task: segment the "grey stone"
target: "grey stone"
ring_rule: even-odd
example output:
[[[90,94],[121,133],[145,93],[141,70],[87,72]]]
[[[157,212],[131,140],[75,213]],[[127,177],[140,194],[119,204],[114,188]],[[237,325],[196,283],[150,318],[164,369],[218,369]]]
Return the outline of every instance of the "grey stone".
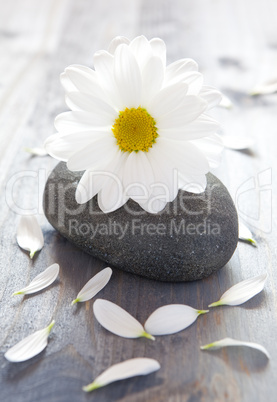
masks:
[[[237,246],[238,236],[238,221],[236,209],[226,188],[215,176],[209,173],[207,177],[207,189],[201,194],[193,194],[180,190],[177,197],[172,203],[168,203],[164,210],[158,214],[150,214],[141,209],[138,204],[130,200],[121,208],[113,212],[105,214],[99,209],[96,196],[86,204],[78,205],[75,200],[75,190],[83,172],[72,172],[68,170],[65,163],[61,162],[52,172],[46,184],[44,195],[44,209],[47,219],[61,234],[78,247],[90,254],[103,260],[110,265],[132,273],[163,281],[189,281],[196,280],[206,277],[221,268],[228,262]]]

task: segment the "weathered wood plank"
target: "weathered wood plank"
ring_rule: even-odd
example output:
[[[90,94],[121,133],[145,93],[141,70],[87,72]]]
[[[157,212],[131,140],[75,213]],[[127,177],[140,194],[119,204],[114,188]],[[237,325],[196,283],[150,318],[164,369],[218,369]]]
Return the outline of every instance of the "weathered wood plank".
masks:
[[[255,84],[273,75],[277,59],[276,32],[277,6],[274,1],[182,1],[139,0],[99,1],[27,1],[11,0],[0,4],[0,37],[2,45],[0,64],[0,142],[0,227],[0,343],[1,349],[0,366],[1,399],[13,402],[48,401],[70,402],[91,400],[98,401],[246,401],[275,400],[277,357],[275,341],[277,331],[276,216],[276,113],[277,95],[251,99],[247,93]],[[143,33],[148,37],[159,36],[167,42],[169,62],[185,56],[195,58],[205,74],[206,82],[222,89],[234,103],[233,111],[218,109],[214,114],[222,122],[224,133],[255,137],[256,145],[252,153],[226,151],[221,167],[215,173],[226,184],[237,203],[239,213],[251,223],[258,243],[258,249],[241,243],[229,264],[217,274],[200,282],[180,284],[158,283],[115,270],[109,285],[102,291],[101,297],[116,302],[143,322],[155,308],[167,303],[183,303],[204,309],[234,283],[267,270],[269,277],[265,291],[242,307],[213,309],[185,331],[172,336],[157,337],[156,341],[123,339],[106,332],[93,318],[91,301],[71,308],[70,302],[90,277],[104,267],[104,263],[84,254],[56,233],[42,216],[41,203],[43,188],[47,175],[56,162],[48,158],[32,158],[22,150],[26,146],[40,146],[46,137],[53,132],[54,115],[66,110],[59,82],[59,73],[70,63],[92,64],[93,51],[106,46],[115,35],[121,34],[131,37]],[[162,369],[149,377],[132,379],[111,385],[88,396],[80,389],[111,364],[136,356],[153,357],[160,361]],[[4,360],[3,352],[28,334],[47,325],[53,317],[56,321],[48,348],[39,356],[25,363],[11,364]],[[16,245],[15,234],[19,214],[31,209],[38,215],[46,238],[45,247],[32,262]],[[61,265],[60,282],[37,295],[11,298],[11,293],[23,286],[53,261]],[[226,336],[258,342],[264,345],[273,356],[269,363],[253,351],[232,349],[215,352],[200,352],[198,346]]]

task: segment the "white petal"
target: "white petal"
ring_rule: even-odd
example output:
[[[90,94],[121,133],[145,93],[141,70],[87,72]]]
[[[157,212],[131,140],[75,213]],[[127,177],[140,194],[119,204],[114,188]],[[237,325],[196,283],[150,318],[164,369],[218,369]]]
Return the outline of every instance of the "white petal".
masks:
[[[191,70],[192,71],[184,71],[180,69],[174,74],[165,75],[165,79],[164,86],[172,85],[175,84],[183,82],[187,84],[188,86],[188,94],[193,95],[199,95],[201,88],[202,90],[203,82],[203,76],[200,72]]]
[[[28,286],[14,293],[13,294],[13,295],[24,294],[30,294],[35,293],[47,287],[53,283],[56,279],[59,273],[59,264],[55,263],[53,264],[47,268],[41,273],[34,278]]]
[[[60,79],[61,83],[65,90],[65,92],[69,92],[79,90],[82,92],[93,92],[95,86],[91,87],[91,82],[97,85],[96,75],[94,70],[86,66],[77,64],[74,64],[67,67],[64,72],[60,75]]]
[[[250,230],[244,225],[240,219],[239,220],[239,239],[245,241],[249,242],[250,243],[254,246],[257,247],[256,242],[253,238],[253,236]]]
[[[24,150],[32,155],[37,156],[44,156],[48,155],[47,151],[43,148],[36,147],[32,148],[28,148],[28,147],[24,149]]]
[[[183,191],[190,192],[195,194],[199,194],[204,192],[207,184],[207,180],[205,175],[190,175],[186,173],[182,174],[183,173],[178,172],[178,176],[179,188],[183,190]]]
[[[38,354],[46,348],[48,341],[48,337],[53,326],[55,322],[53,319],[49,326],[32,334],[25,338],[21,341],[8,350],[5,354],[5,358],[11,362],[21,362],[30,359]]]
[[[97,166],[100,163],[106,160],[109,161],[110,156],[114,155],[116,151],[116,140],[111,136],[105,136],[104,138],[96,140],[87,146],[73,154],[69,159],[67,164],[68,169],[74,171],[80,171],[92,168],[93,166]]]
[[[130,42],[131,41],[127,38],[123,36],[116,36],[111,42],[108,48],[108,52],[112,54],[114,54],[115,51],[118,46],[122,44],[127,44],[127,46]]]
[[[185,75],[182,76],[182,81],[188,84],[188,94],[191,95],[199,95],[202,87],[203,85],[203,76],[201,73],[197,72],[190,72]]]
[[[219,106],[227,109],[231,109],[233,107],[233,103],[232,102],[226,95],[222,94],[222,98],[219,104]]]
[[[181,76],[186,73],[192,71],[196,71],[198,70],[198,66],[196,62],[192,59],[187,58],[185,59],[181,59],[176,61],[172,63],[166,67],[166,72],[165,79],[166,81],[170,81],[171,79],[175,79],[176,76]]]
[[[121,190],[121,184],[118,177],[118,166],[123,163],[126,156],[120,150],[115,148],[110,156],[110,162],[105,161],[100,158],[99,162],[98,167],[92,170],[86,170],[78,184],[76,191],[76,201],[80,204],[86,203],[97,194],[105,187],[107,182],[111,183],[115,182]]]
[[[209,164],[210,168],[214,168],[218,167],[221,161],[222,154],[223,148],[224,150],[223,144],[221,139],[222,137],[216,134],[211,134],[210,136],[197,139],[198,140],[192,140],[191,143],[197,147],[205,156]]]
[[[140,70],[137,62],[135,57],[131,51],[128,46],[123,44],[118,47],[115,52],[114,61],[114,75],[120,97],[122,102],[125,106],[129,108],[135,108],[139,107],[141,102],[142,86],[142,79]]]
[[[177,83],[167,87],[158,92],[157,94],[151,102],[148,108],[149,113],[159,119],[159,117],[163,115],[173,111],[184,101],[188,88],[187,84],[183,83]]]
[[[168,202],[163,200],[164,196],[160,194],[152,196],[145,202],[146,201],[137,201],[137,202],[140,206],[143,209],[147,212],[152,214],[156,214],[162,211],[165,207],[167,203]]]
[[[95,71],[87,67],[83,66],[73,65],[66,68],[64,73],[60,77],[62,84],[67,92],[75,91],[79,91],[83,93],[87,93],[98,98],[105,99],[105,95],[103,90],[99,84],[97,75]]]
[[[164,42],[164,41],[159,38],[154,38],[152,39],[151,39],[149,43],[150,43],[153,53],[154,56],[158,56],[161,60],[163,64],[164,68],[166,64],[166,46]]]
[[[156,360],[148,358],[133,358],[117,364],[113,365],[107,369],[100,375],[90,384],[82,388],[84,391],[89,392],[101,387],[105,386],[113,382],[136,376],[143,375],[147,375],[160,369],[160,364]]]
[[[254,139],[252,138],[240,136],[226,135],[225,135],[221,137],[224,145],[227,148],[235,150],[243,150],[251,148],[255,143]]]
[[[138,202],[141,200],[146,201],[149,197],[151,193],[151,185],[154,181],[154,177],[152,167],[147,156],[145,152],[140,151],[136,153],[134,152],[129,154],[125,164],[123,182],[125,190],[129,186],[131,191],[127,191],[127,196]]]
[[[81,111],[73,111],[71,112],[65,112],[57,116],[54,123],[57,130],[62,134],[69,134],[73,133],[94,130],[100,127],[105,129],[110,128],[113,123],[113,121],[110,116],[108,117],[104,112],[100,113],[96,112],[92,113]]]
[[[147,39],[143,35],[137,37],[133,40],[131,42],[129,46],[130,50],[132,51],[135,56],[141,71],[142,71],[144,67],[149,60],[152,56],[153,54],[151,46]]]
[[[25,250],[30,252],[30,258],[34,258],[33,257],[37,251],[41,250],[44,244],[44,240],[42,232],[37,220],[34,216],[22,216],[19,223],[17,230],[17,242],[20,247]]]
[[[72,301],[71,305],[73,305],[78,302],[83,302],[87,301],[91,299],[105,287],[109,281],[112,274],[112,269],[108,267],[98,273],[85,284],[85,285],[80,291],[77,296],[77,298]]]
[[[207,110],[221,103],[222,97],[221,93],[214,88],[209,86],[203,86],[201,90],[200,91],[199,96],[200,96],[206,100],[208,104],[208,106]]]
[[[175,109],[163,115],[159,115],[156,119],[157,124],[156,125],[159,131],[159,128],[164,129],[168,129],[176,127],[181,127],[186,124],[191,122],[197,118],[203,113],[207,106],[207,103],[199,97],[193,95],[189,95],[184,97],[184,99],[180,105]]]
[[[161,87],[164,77],[164,71],[162,63],[159,57],[151,57],[145,66],[142,72],[142,99],[141,104],[148,109],[148,105],[151,104],[152,98],[157,94]]]
[[[125,169],[125,163],[129,153],[122,153],[119,149],[117,152],[117,159],[118,160],[114,159],[114,165],[111,171],[113,174],[109,176],[102,186],[97,198],[99,207],[103,212],[108,213],[116,210],[126,203],[127,200],[124,193],[123,189],[122,180],[122,176]]]
[[[100,50],[95,53],[93,58],[95,70],[97,74],[98,80],[100,79],[101,87],[103,83],[104,85],[105,76],[108,81],[112,78],[113,72],[114,56],[109,53],[109,52],[102,50]],[[106,87],[107,83],[103,86]]]
[[[62,72],[60,76],[60,81],[63,87],[65,92],[68,93],[66,92],[76,91],[77,89],[76,87],[69,78],[65,72]]]
[[[81,180],[79,182],[77,187],[75,196],[76,200],[77,203],[81,204],[85,203],[94,197],[101,189],[103,185],[103,181],[105,180],[105,176],[103,179],[103,175],[98,173],[98,172],[95,173],[94,171],[86,170],[82,176]]]
[[[224,339],[199,347],[203,350],[209,350],[209,349],[213,350],[224,347],[233,346],[244,346],[256,349],[260,351],[266,355],[269,360],[270,356],[267,350],[261,345],[256,343],[237,340],[230,338],[224,338]]]
[[[179,70],[179,71],[174,74],[169,75],[171,76],[166,75],[165,78],[164,86],[172,85],[177,83],[181,83],[182,82],[187,84],[188,86],[188,94],[191,95],[199,95],[201,88],[202,90],[203,82],[203,76],[200,72],[196,71],[182,71],[182,69]]]
[[[122,187],[118,185],[118,182],[112,179],[110,179],[101,190],[98,195],[97,201],[98,201],[99,208],[105,213],[109,213],[114,211],[118,209],[125,204],[127,200],[123,195]]]
[[[195,145],[190,142],[186,141],[179,142],[177,141],[172,141],[164,138],[160,138],[155,145],[155,151],[159,152],[162,158],[167,159],[171,163],[172,169],[177,169],[181,173],[191,176],[206,174],[209,170],[209,165],[207,160],[202,152]]]
[[[107,174],[103,170],[97,171],[86,170],[78,184],[76,191],[75,198],[77,203],[82,204],[86,203],[96,195],[102,188],[107,180]]]
[[[160,128],[158,132],[160,135],[170,139],[181,140],[189,140],[198,139],[203,137],[207,137],[213,134],[218,130],[219,126],[218,122],[206,115],[200,115],[196,120],[189,123],[182,127],[170,128],[166,129]],[[221,150],[224,149],[222,145]]]
[[[271,94],[277,92],[277,77],[274,78],[260,85],[257,85],[250,93],[250,95],[254,96],[257,95],[262,95]]]
[[[229,305],[234,306],[242,304],[250,299],[259,293],[264,289],[265,282],[267,278],[267,273],[245,280],[233,286],[224,293],[218,301],[213,303],[208,306],[210,307],[214,307],[222,305]]]
[[[90,130],[92,131],[76,132],[69,134],[63,135],[55,134],[47,138],[44,144],[45,148],[49,155],[59,160],[66,161],[72,156],[76,153],[82,150],[83,148],[88,146],[96,140],[107,137],[110,137],[110,131],[104,131],[94,130],[96,131]]]
[[[178,193],[179,187],[178,189],[178,184],[174,179],[174,172],[171,164],[168,160],[164,158],[160,158],[159,152],[155,151],[155,149],[151,148],[148,153],[148,158],[153,170],[155,185],[153,189],[153,196],[162,195],[164,197],[159,197],[162,202],[164,199],[164,203],[173,201],[176,197]],[[159,187],[159,183],[161,183],[163,187]],[[162,209],[162,205],[160,208]]]
[[[101,325],[109,331],[119,336],[127,338],[131,338],[146,337],[150,339],[154,339],[151,335],[146,333],[142,325],[132,316],[126,311],[117,305],[109,301],[102,299],[98,299],[94,302],[93,309],[96,318]]]
[[[108,122],[112,125],[114,121],[118,116],[118,112],[104,101],[98,98],[85,93],[77,92],[71,92],[66,95],[66,102],[69,108],[74,111],[85,111],[96,114],[101,114],[106,117]]]
[[[120,98],[118,92],[114,77],[114,56],[109,53],[105,51],[99,51],[94,54],[94,64],[97,75],[97,79],[99,84],[103,89],[112,105],[118,110],[122,110],[122,103]]]
[[[200,314],[208,313],[208,310],[197,310],[189,306],[185,305],[175,304],[167,305],[159,308],[152,313],[145,323],[144,327],[147,332],[153,335],[163,335],[172,334],[180,331],[186,328],[192,324],[196,320]]]

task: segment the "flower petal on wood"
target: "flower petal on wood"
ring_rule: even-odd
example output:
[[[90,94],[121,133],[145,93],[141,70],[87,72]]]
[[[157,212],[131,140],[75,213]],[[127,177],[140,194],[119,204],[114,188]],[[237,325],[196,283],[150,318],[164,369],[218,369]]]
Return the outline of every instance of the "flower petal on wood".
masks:
[[[257,247],[256,241],[253,238],[253,236],[250,230],[239,220],[239,239],[250,243],[255,247]]]
[[[38,354],[45,349],[48,343],[48,337],[53,326],[55,322],[53,319],[49,326],[32,334],[25,338],[21,341],[8,350],[5,354],[5,358],[11,362],[21,362],[30,359]]]
[[[37,156],[46,156],[48,155],[47,151],[43,148],[36,147],[32,148],[26,147],[24,150],[32,155]]]
[[[222,94],[222,97],[220,102],[219,105],[220,106],[227,109],[231,109],[233,107],[233,103],[232,102],[227,96]]]
[[[30,252],[30,258],[34,258],[33,257],[37,251],[41,250],[44,244],[43,234],[37,220],[34,216],[22,216],[19,223],[17,231],[17,242],[20,247],[25,250]]]
[[[145,330],[149,333],[153,335],[163,335],[172,334],[180,331],[186,328],[192,324],[196,320],[200,314],[208,313],[208,310],[197,310],[189,306],[185,305],[175,304],[163,306],[153,312],[147,320],[145,324]]]
[[[93,308],[94,313],[96,318],[101,325],[109,331],[117,335],[127,338],[134,338],[145,337],[154,340],[153,336],[145,332],[143,326],[131,315],[121,307],[109,301],[101,299],[97,299],[94,303]]]
[[[90,384],[83,387],[83,391],[89,392],[109,384],[116,381],[125,379],[141,375],[147,375],[160,369],[160,365],[158,361],[148,358],[133,358],[117,364],[113,365],[107,369],[100,375]]]
[[[57,277],[59,273],[59,264],[55,263],[53,264],[47,268],[41,273],[34,278],[28,286],[18,291],[13,293],[13,295],[26,294],[30,294],[35,293],[47,287],[53,283]]]
[[[224,293],[218,301],[213,303],[208,306],[210,307],[214,307],[222,305],[227,305],[234,306],[242,304],[250,299],[263,290],[267,276],[267,273],[245,280],[233,286]]]
[[[78,302],[84,302],[91,299],[92,298],[100,291],[104,288],[109,281],[112,274],[112,269],[108,267],[98,273],[86,283],[84,287],[81,289],[77,296],[77,298],[72,301],[71,305],[73,305]]]
[[[253,138],[245,137],[241,136],[225,135],[221,137],[221,138],[225,147],[233,150],[245,150],[253,147],[253,146],[255,142]]]
[[[274,78],[268,81],[267,81],[260,85],[257,85],[250,93],[250,95],[254,96],[261,95],[273,94],[273,93],[277,92],[277,77],[274,77]]]
[[[223,347],[234,346],[244,346],[256,349],[260,351],[266,355],[269,360],[270,356],[267,350],[261,345],[256,343],[237,340],[230,338],[224,338],[224,339],[217,341],[214,342],[200,347],[201,350],[213,350],[218,349]]]

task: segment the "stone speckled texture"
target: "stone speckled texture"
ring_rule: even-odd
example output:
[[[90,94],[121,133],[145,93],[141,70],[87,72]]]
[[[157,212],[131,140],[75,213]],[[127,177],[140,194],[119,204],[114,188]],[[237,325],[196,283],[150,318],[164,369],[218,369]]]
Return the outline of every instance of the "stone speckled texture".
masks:
[[[201,194],[193,194],[183,191],[179,191],[177,198],[160,213],[156,215],[147,213],[140,208],[138,204],[131,200],[124,206],[113,212],[105,214],[99,209],[96,196],[86,204],[80,205],[75,202],[75,190],[83,172],[72,172],[68,170],[65,163],[61,162],[52,172],[46,184],[44,195],[44,209],[47,219],[63,236],[88,253],[105,261],[110,265],[132,273],[163,281],[190,281],[204,278],[221,268],[228,262],[237,246],[238,236],[238,221],[236,209],[226,188],[216,177],[209,173],[207,177],[208,184],[205,192]]]

